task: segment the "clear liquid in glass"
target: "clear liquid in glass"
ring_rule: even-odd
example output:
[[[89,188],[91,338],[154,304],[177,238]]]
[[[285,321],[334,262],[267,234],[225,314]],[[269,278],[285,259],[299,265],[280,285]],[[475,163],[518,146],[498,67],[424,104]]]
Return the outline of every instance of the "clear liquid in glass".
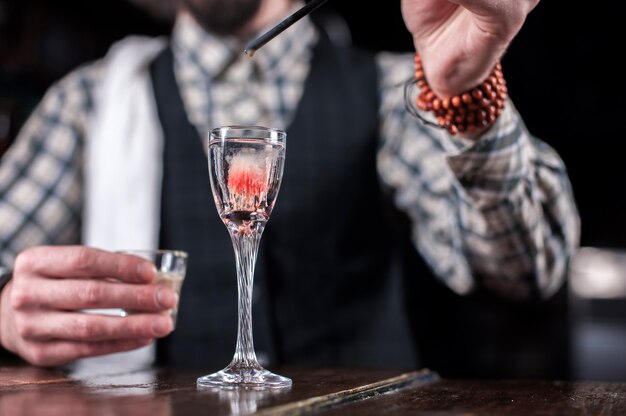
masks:
[[[248,233],[261,231],[270,216],[279,190],[285,158],[285,146],[281,143],[272,143],[259,139],[225,139],[223,144],[221,140],[215,140],[209,143],[209,157],[215,168],[210,170],[210,176],[215,203],[219,214],[229,231]]]

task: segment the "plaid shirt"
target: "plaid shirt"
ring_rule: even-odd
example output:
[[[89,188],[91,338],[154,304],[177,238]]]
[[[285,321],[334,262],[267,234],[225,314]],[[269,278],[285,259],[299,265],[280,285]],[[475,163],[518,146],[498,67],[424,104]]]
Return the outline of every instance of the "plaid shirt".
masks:
[[[459,293],[467,293],[478,284],[509,297],[547,296],[559,287],[578,241],[579,221],[564,165],[552,149],[530,136],[510,101],[494,126],[476,143],[449,137],[444,131],[425,126],[408,114],[404,106],[403,83],[413,75],[412,55],[378,54],[380,98],[380,147],[377,163],[381,183],[393,191],[395,204],[411,218],[414,243],[438,277]],[[97,62],[74,71],[50,89],[0,164],[0,265],[11,266],[17,254],[28,247],[45,244],[80,244],[82,197],[83,152],[90,120],[96,109],[94,103],[103,63]],[[242,56],[242,45],[231,39],[218,38],[204,32],[189,16],[181,15],[175,27],[171,41],[175,59],[175,73],[188,116],[203,138],[212,126],[235,124],[257,124],[283,128],[290,124],[302,94],[317,36],[316,28],[306,18],[269,43],[252,60]]]

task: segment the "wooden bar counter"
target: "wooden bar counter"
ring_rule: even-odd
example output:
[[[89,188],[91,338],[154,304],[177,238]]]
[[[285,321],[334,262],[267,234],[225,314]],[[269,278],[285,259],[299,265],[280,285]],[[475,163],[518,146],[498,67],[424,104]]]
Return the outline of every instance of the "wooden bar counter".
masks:
[[[442,379],[429,370],[415,371],[290,368],[277,368],[279,372],[293,379],[294,385],[288,390],[273,391],[201,389],[196,388],[196,378],[209,371],[182,371],[170,368],[126,369],[109,366],[78,371],[41,369],[21,364],[0,364],[0,416],[40,415],[148,415],[152,416],[245,414],[284,415],[330,414],[335,415],[370,415],[391,414],[406,415],[547,415],[626,415],[626,383],[535,381],[491,381]]]

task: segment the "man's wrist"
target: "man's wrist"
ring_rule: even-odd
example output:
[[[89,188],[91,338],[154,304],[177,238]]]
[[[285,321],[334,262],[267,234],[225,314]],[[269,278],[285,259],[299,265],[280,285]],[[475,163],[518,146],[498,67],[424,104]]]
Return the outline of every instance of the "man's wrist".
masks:
[[[481,135],[493,125],[498,117],[502,112],[508,96],[507,89],[500,64],[496,64],[487,78],[476,86],[457,95],[450,97],[438,97],[430,87],[426,78],[420,55],[416,53],[415,60],[415,79],[420,91],[416,100],[416,105],[419,110],[431,112],[435,117],[440,128],[445,128],[451,134],[466,133],[468,138],[475,138]]]

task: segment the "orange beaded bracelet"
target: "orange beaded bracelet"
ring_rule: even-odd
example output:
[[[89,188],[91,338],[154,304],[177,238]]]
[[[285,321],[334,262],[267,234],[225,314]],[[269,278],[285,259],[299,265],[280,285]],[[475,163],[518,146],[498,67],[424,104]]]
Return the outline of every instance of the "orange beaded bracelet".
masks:
[[[503,110],[507,97],[507,89],[500,63],[495,66],[485,81],[478,86],[452,97],[440,98],[431,90],[426,80],[420,56],[416,53],[415,62],[415,83],[421,89],[416,100],[416,105],[419,110],[432,112],[436,118],[437,124],[426,120],[416,111],[411,112],[428,124],[447,129],[450,134],[454,135],[460,132],[471,132],[492,125]]]

